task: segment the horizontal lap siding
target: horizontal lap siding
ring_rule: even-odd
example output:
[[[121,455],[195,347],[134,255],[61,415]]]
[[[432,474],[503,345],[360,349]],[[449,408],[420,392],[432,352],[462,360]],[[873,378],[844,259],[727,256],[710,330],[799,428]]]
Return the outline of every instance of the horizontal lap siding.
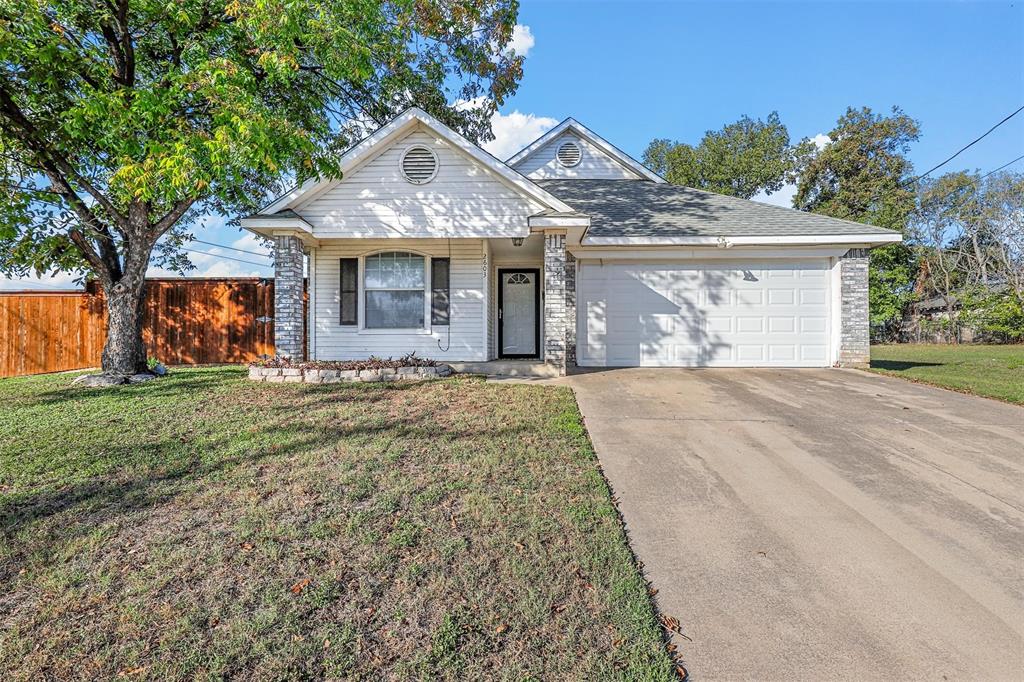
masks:
[[[449,258],[449,241],[444,239],[420,239],[416,240],[325,240],[315,252],[315,357],[321,360],[362,359],[370,356],[395,357],[414,351],[421,357],[452,361],[477,361],[486,359],[486,343],[484,321],[484,245],[482,240],[453,239],[450,243],[451,270],[450,277],[451,327],[433,326],[430,334],[414,333],[361,333],[358,326],[340,326],[339,319],[340,258],[361,256],[377,251],[406,249],[434,257]],[[365,304],[360,296],[360,306]]]
[[[514,169],[532,179],[570,178],[595,179],[626,179],[635,180],[642,179],[638,174],[590,143],[571,133],[565,133],[552,140],[514,167]],[[557,148],[563,143],[571,140],[577,144],[581,151],[581,160],[576,166],[568,168],[561,165],[556,159]]]
[[[523,236],[528,230],[527,217],[543,210],[542,206],[526,199],[501,181],[492,173],[443,142],[422,132],[413,132],[312,200],[295,210],[313,226],[316,237],[362,238],[514,236]],[[438,157],[438,170],[434,179],[423,185],[411,184],[401,175],[399,167],[402,154],[412,144],[428,145]]]

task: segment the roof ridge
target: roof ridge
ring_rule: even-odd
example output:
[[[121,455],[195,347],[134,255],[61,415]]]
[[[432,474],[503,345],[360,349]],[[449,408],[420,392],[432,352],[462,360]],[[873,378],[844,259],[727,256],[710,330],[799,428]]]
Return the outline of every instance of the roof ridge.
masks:
[[[844,223],[862,228],[866,227],[899,234],[898,231],[874,225],[799,209],[791,207],[786,207],[720,193],[693,187],[665,182],[667,183],[651,183],[653,187],[658,187],[660,192],[664,188],[681,189],[700,194],[722,198],[729,202],[753,204],[760,208],[765,208],[805,216],[811,216]],[[625,182],[633,183],[637,181],[622,179],[583,178],[548,178],[535,180],[540,186],[562,182],[571,183],[614,183]]]

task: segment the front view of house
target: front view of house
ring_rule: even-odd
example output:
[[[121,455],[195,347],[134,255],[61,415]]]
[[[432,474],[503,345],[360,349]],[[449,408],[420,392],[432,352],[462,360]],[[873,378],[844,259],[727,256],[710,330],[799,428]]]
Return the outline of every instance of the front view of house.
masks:
[[[575,366],[750,366],[817,367],[868,362],[868,249],[901,240],[897,232],[672,185],[571,118],[565,121],[503,163],[419,109],[412,108],[343,154],[341,180],[310,181],[240,224],[275,241],[275,336],[279,356],[302,357],[304,256],[308,255],[308,358],[321,361],[409,354],[453,362],[479,362],[503,358],[540,359],[561,373]]]

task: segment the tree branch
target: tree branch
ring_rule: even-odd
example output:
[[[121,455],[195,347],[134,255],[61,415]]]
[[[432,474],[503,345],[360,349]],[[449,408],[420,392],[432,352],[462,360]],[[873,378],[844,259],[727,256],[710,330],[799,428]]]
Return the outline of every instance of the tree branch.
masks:
[[[70,180],[78,184],[87,191],[98,204],[103,207],[118,227],[123,231],[127,226],[126,221],[109,199],[71,166],[72,165],[55,153],[45,141],[41,140],[35,127],[22,112],[7,90],[4,84],[0,84],[0,114],[14,125],[9,131],[37,155],[44,170],[51,172],[60,177],[70,190]]]

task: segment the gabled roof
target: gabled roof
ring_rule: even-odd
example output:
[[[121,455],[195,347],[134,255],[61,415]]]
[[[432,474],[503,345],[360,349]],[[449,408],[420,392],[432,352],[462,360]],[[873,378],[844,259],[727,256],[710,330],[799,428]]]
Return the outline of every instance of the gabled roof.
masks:
[[[536,181],[542,187],[571,204],[576,210],[589,215],[591,222],[584,244],[650,244],[713,243],[720,238],[738,243],[742,240],[760,240],[766,243],[886,243],[900,241],[899,233],[878,227],[675,185],[622,180],[574,179],[548,179]]]
[[[500,161],[423,110],[414,107],[407,110],[345,152],[339,161],[343,175],[350,172],[369,159],[374,157],[391,142],[400,138],[418,125],[422,125],[492,172],[504,183],[548,208],[558,211],[573,211],[569,206],[537,185],[532,181]],[[289,210],[344,179],[309,180],[273,202],[259,212],[261,216]]]
[[[569,117],[522,149],[506,161],[509,166],[514,167],[520,164],[551,141],[570,129],[579,136],[600,149],[623,165],[629,168],[644,178],[656,183],[666,183],[664,179],[574,119]]]

